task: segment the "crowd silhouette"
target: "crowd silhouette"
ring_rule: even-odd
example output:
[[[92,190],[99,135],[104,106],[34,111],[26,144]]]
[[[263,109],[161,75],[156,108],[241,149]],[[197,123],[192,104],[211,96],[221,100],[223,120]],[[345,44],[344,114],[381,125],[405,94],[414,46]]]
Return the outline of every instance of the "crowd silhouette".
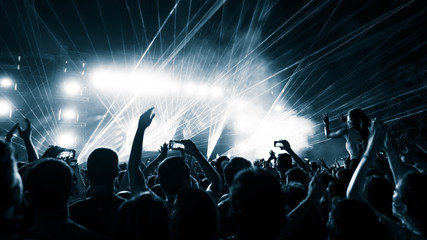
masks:
[[[422,144],[408,144],[408,151],[418,153],[401,155],[395,140],[390,135],[384,123],[375,119],[370,120],[361,109],[350,109],[346,117],[341,115],[347,126],[335,132],[330,131],[328,114],[322,116],[326,138],[345,137],[349,157],[343,166],[327,165],[323,160],[303,160],[294,152],[289,141],[284,139],[276,141],[279,147],[287,152],[276,155],[272,150],[267,160],[262,159],[254,161],[239,156],[227,157],[223,155],[209,162],[190,139],[178,139],[180,156],[168,156],[170,146],[166,143],[160,146],[158,157],[148,163],[142,163],[144,136],[155,115],[152,107],[140,115],[127,165],[119,165],[119,158],[115,150],[100,146],[91,152],[87,159],[87,169],[83,169],[70,157],[63,157],[63,153],[70,150],[57,146],[51,146],[39,157],[31,139],[31,122],[26,118],[26,128],[22,130],[19,124],[15,124],[0,143],[0,239],[150,239],[193,240],[299,239],[427,239],[427,154]],[[15,131],[26,145],[28,163],[16,162],[12,142]]]

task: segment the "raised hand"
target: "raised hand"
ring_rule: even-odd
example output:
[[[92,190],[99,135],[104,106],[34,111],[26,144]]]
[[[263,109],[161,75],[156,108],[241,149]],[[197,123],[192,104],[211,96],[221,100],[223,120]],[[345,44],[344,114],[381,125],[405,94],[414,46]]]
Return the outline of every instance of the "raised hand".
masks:
[[[280,147],[282,150],[291,151],[291,147],[288,141],[286,140],[280,140],[280,142],[284,145]]]
[[[327,114],[322,114],[321,119],[322,117],[322,121],[325,123],[323,124],[328,124],[329,122],[328,114],[326,113]]]
[[[320,159],[319,162],[321,166],[325,169],[330,170],[330,169],[327,165],[323,159]]]
[[[386,139],[385,134],[386,136],[386,130],[385,126],[381,121],[374,119],[373,119],[369,128],[369,137],[367,146],[367,151],[369,150],[370,153],[376,153],[383,150],[384,146],[384,140]]]
[[[26,128],[23,130],[21,129],[19,125],[18,124],[18,129],[17,127],[20,137],[24,140],[29,140],[31,138],[31,134],[32,130],[30,121],[26,118],[24,119],[26,123]]]
[[[6,142],[10,142],[12,138],[15,131],[20,128],[19,123],[16,123],[9,131],[6,136],[5,139]]]
[[[143,129],[145,129],[149,127],[155,115],[155,114],[151,112],[153,111],[154,107],[153,107],[149,109],[140,116],[138,124],[138,128]]]
[[[271,150],[270,149],[269,155],[270,153],[269,160],[276,159],[275,152]]]
[[[347,121],[347,120],[346,116],[342,114],[338,114],[338,118],[341,122],[346,123]]]
[[[184,144],[185,148],[184,152],[190,155],[195,156],[200,153],[197,147],[196,146],[191,140],[186,139],[184,140],[179,141],[183,144]]]
[[[160,147],[160,149],[158,150],[160,154],[159,153],[159,157],[162,157],[160,158],[165,159],[167,156],[168,149],[168,145],[169,144],[165,143]]]
[[[321,183],[319,173],[320,175],[320,170],[318,170],[313,176],[309,183],[307,196],[319,200],[323,191],[323,187]]]

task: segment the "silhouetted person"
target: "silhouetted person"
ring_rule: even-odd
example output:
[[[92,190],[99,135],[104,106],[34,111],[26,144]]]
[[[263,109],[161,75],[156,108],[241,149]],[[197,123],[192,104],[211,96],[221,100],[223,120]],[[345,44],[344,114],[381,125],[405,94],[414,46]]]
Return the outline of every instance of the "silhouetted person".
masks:
[[[128,240],[151,239],[168,240],[170,236],[169,231],[169,213],[163,200],[160,199],[150,192],[146,191],[133,197],[129,200],[122,204],[119,210],[119,214],[114,229],[113,239],[122,240],[120,239]]]
[[[0,139],[0,192],[2,196],[0,198],[0,239],[11,239],[22,231],[20,220],[15,214],[21,205],[23,192],[23,187],[21,178],[18,172],[17,165],[14,155],[14,150],[11,144]]]
[[[424,238],[427,238],[427,195],[425,191],[427,184],[427,175],[425,174],[412,172],[407,174],[397,183],[393,197],[393,214],[398,217],[407,228],[416,234]]]
[[[397,218],[393,215],[392,210],[392,204],[394,188],[394,184],[382,176],[370,176],[368,179],[365,191],[366,197],[366,201],[377,211],[393,220],[397,220]]]
[[[222,194],[224,194],[228,192],[229,190],[227,185],[226,187],[226,183],[224,175],[224,168],[227,163],[228,165],[228,163],[230,159],[226,156],[219,156],[215,161],[214,166],[216,170],[220,176],[223,183],[223,187]]]
[[[73,190],[72,173],[70,168],[65,162],[55,159],[47,159],[39,159],[34,165],[29,168],[25,179],[25,183],[27,187],[26,200],[34,210],[35,214],[35,223],[26,232],[23,236],[38,239],[68,239],[73,240],[80,239],[106,239],[103,235],[90,231],[80,225],[69,219],[67,203],[70,196]]]
[[[292,183],[284,184],[283,183],[282,188],[284,195],[284,204],[286,212],[287,213],[291,212],[294,208],[298,206],[300,202],[306,198],[307,194],[307,187],[304,185],[300,183],[296,182],[290,182]]]
[[[288,170],[285,175],[286,177],[286,183],[296,182],[301,184],[307,187],[309,182],[309,177],[305,171],[298,167],[293,167]]]
[[[355,170],[362,156],[363,152],[366,147],[368,139],[369,132],[368,128],[370,125],[370,121],[366,114],[360,109],[352,109],[348,111],[346,122],[347,127],[339,130],[335,132],[330,132],[329,123],[329,119],[327,114],[322,114],[322,119],[324,123],[324,129],[326,138],[345,138],[346,142],[345,146],[348,152],[349,156],[349,169]]]
[[[280,153],[282,154],[278,154],[277,161],[277,168],[279,175],[281,183],[286,183],[286,177],[285,175],[287,171],[291,168],[292,168],[292,156],[286,153]]]
[[[328,225],[329,239],[332,240],[355,240],[366,239],[370,240],[389,239],[385,230],[384,226],[380,224],[377,217],[372,209],[365,203],[361,201],[352,199],[344,199],[340,201],[337,201],[332,207],[329,217]]]
[[[88,176],[91,186],[90,190],[91,196],[86,199],[78,201],[70,205],[70,213],[71,219],[91,230],[108,234],[112,234],[112,229],[113,223],[118,213],[118,209],[125,199],[116,195],[114,189],[114,183],[115,179],[118,175],[119,170],[118,165],[118,157],[116,152],[111,149],[105,148],[97,148],[89,155],[87,163]]]
[[[275,239],[279,234],[281,230],[285,225],[287,220],[284,207],[283,196],[280,183],[274,176],[262,169],[254,169],[250,168],[242,171],[237,174],[234,179],[231,188],[231,206],[238,226],[241,239]]]
[[[218,204],[219,217],[221,222],[220,227],[220,237],[225,237],[229,235],[233,235],[237,234],[237,227],[230,211],[231,207],[231,203],[230,199],[229,194],[224,194],[221,198]],[[240,157],[233,157],[224,167],[224,176],[226,185],[229,187],[232,185],[233,180],[237,173],[245,169],[252,168],[252,165],[250,161],[244,158]]]
[[[183,189],[191,187],[191,180],[188,167],[184,161],[181,157],[168,157],[159,164],[158,170],[158,174],[159,182],[160,186],[164,193],[167,204],[169,209],[171,209],[174,203],[176,195]]]
[[[205,191],[201,189],[188,188],[179,192],[176,199],[172,213],[171,220],[172,239],[177,240],[212,240],[218,238],[218,228],[217,209],[215,204],[211,197]]]

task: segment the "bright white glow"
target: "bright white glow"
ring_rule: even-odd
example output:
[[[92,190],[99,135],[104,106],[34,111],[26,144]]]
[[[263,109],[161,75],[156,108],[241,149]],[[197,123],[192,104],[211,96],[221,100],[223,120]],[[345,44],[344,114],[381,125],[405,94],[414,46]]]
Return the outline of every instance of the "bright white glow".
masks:
[[[99,89],[110,90],[120,90],[121,86],[124,84],[122,76],[120,72],[111,70],[102,69],[95,71],[92,75],[92,81],[95,87]]]
[[[78,113],[75,109],[69,108],[65,108],[67,109],[62,109],[60,110],[60,114],[59,118],[60,120],[71,121],[77,121],[78,117]]]
[[[195,83],[190,82],[186,84],[185,87],[185,93],[190,96],[192,95],[196,95],[196,91],[195,93],[197,86],[196,87]]]
[[[223,97],[223,90],[222,88],[218,86],[214,86],[212,89],[212,96],[215,98],[219,98]]]
[[[234,77],[228,84],[226,79],[220,84],[213,84],[210,79],[196,80],[201,76],[188,76],[168,73],[164,70],[156,72],[149,68],[133,71],[119,70],[104,68],[89,75],[97,91],[112,93],[115,98],[108,94],[102,95],[102,101],[110,107],[105,119],[95,131],[79,155],[84,159],[95,148],[100,145],[108,146],[117,150],[120,158],[127,159],[135,132],[140,114],[147,109],[154,106],[156,116],[146,134],[146,140],[144,144],[144,151],[157,151],[163,142],[167,142],[175,137],[190,138],[196,136],[206,129],[210,129],[207,146],[197,146],[208,150],[204,154],[210,157],[224,130],[232,131],[233,139],[229,139],[231,149],[225,153],[219,153],[246,157],[251,160],[268,157],[269,150],[281,151],[273,146],[274,140],[285,139],[289,140],[293,149],[297,152],[308,146],[308,138],[312,133],[314,128],[312,123],[301,116],[297,116],[295,112],[288,111],[283,104],[277,103],[267,115],[266,101],[272,100],[267,86],[257,85],[253,88],[247,76],[243,75],[242,79],[246,84],[237,83]],[[263,71],[259,71],[260,76],[251,76],[255,82],[263,78]],[[215,101],[205,101],[210,98]]]
[[[208,86],[207,86],[204,84],[200,84],[197,88],[196,93],[199,97],[204,98],[208,96],[208,90],[209,92]]]
[[[57,145],[67,148],[71,148],[75,147],[77,142],[77,138],[74,133],[70,132],[66,132],[61,134],[60,134],[57,139]]]
[[[9,88],[13,86],[14,82],[9,78],[4,78],[0,80],[0,87],[3,88]]]
[[[65,93],[70,96],[76,96],[81,95],[82,88],[80,84],[77,80],[69,80],[64,83],[63,88],[64,93]]]
[[[149,69],[142,69],[135,72],[131,72],[124,70],[100,69],[91,74],[92,84],[99,90],[105,90],[116,94],[122,92],[125,94],[129,93],[143,96],[147,95],[164,94],[171,92],[177,89],[176,85],[170,84],[173,82],[169,74],[162,72],[155,72]]]
[[[0,100],[0,117],[10,117],[11,115],[12,110],[12,106],[8,101],[4,100]]]
[[[94,86],[98,88],[101,88],[104,79],[108,78],[108,71],[104,70],[97,70],[91,75],[91,79]]]
[[[236,100],[234,104],[236,105],[234,106],[241,110],[244,110],[248,105],[247,101],[246,101],[242,99],[238,99],[240,100]]]
[[[291,110],[283,112],[272,111],[266,118],[266,110],[262,108],[258,105],[254,105],[244,111],[240,109],[236,109],[236,113],[232,115],[235,126],[235,147],[229,152],[233,155],[238,155],[243,156],[253,161],[253,160],[261,158],[267,158],[270,150],[277,152],[281,150],[273,146],[273,142],[276,140],[285,139],[289,141],[292,148],[296,153],[308,147],[308,137],[314,133],[314,126],[311,121],[300,116]]]
[[[211,86],[203,82],[191,81],[186,81],[182,82],[178,79],[174,78],[171,74],[164,71],[154,71],[148,68],[139,70],[134,72],[130,72],[126,70],[119,70],[104,68],[100,68],[90,75],[92,82],[96,89],[109,92],[115,94],[121,93],[128,94],[128,93],[139,96],[167,95],[168,94],[180,94],[177,96],[182,96],[183,93],[186,97],[208,98],[221,98],[224,94],[222,87],[215,85]],[[189,77],[185,77],[186,80],[194,78]]]
[[[94,73],[87,73],[94,86],[94,90],[103,93],[97,95],[99,99],[106,107],[105,114],[81,151],[80,158],[85,160],[92,150],[99,146],[108,146],[117,150],[119,156],[122,161],[128,158],[140,115],[150,107],[154,107],[155,118],[145,134],[144,151],[157,151],[162,144],[176,138],[191,138],[202,153],[209,157],[217,154],[231,156],[242,156],[252,160],[268,157],[270,150],[281,151],[273,146],[274,141],[280,139],[288,139],[293,149],[297,152],[308,146],[307,140],[313,129],[313,124],[302,116],[286,112],[287,108],[283,103],[271,95],[272,84],[278,84],[268,63],[260,59],[253,59],[240,56],[232,57],[224,62],[224,53],[217,56],[209,55],[209,66],[203,55],[196,61],[188,62],[189,56],[177,56],[176,61],[170,62],[170,66],[154,64],[149,66],[149,60],[137,68],[118,67],[106,67]],[[275,111],[276,104],[282,107],[280,111]],[[273,108],[269,107],[274,102]],[[239,46],[243,46],[239,40]]]

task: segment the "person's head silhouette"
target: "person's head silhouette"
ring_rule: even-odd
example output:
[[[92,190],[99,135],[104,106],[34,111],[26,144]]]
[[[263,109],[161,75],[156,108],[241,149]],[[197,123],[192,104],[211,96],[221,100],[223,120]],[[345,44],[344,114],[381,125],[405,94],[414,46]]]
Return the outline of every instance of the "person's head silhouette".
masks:
[[[88,173],[88,177],[92,185],[98,185],[96,186],[102,185],[113,186],[115,178],[119,175],[119,170],[118,163],[119,161],[117,153],[113,150],[108,148],[97,148],[91,152],[88,158],[87,165]]]

